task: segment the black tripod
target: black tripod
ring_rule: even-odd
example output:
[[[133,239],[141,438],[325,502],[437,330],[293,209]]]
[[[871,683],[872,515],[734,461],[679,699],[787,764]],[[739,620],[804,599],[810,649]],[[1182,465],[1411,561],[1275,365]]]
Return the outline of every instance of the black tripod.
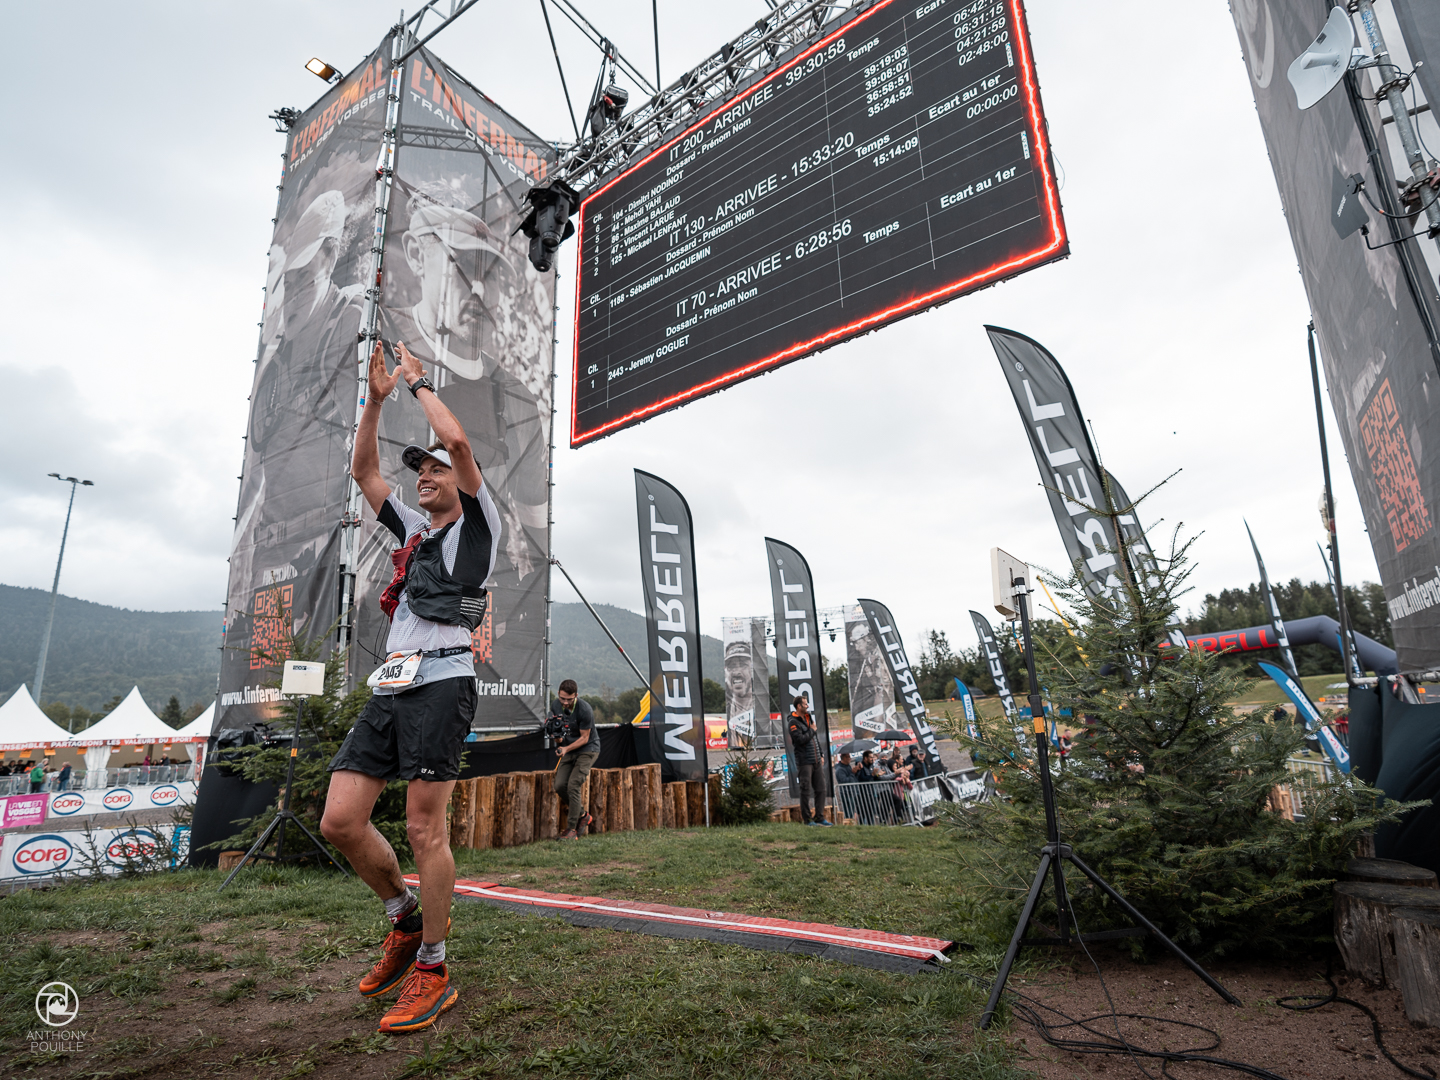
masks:
[[[1059,945],[1152,934],[1229,1004],[1240,1006],[1241,1002],[1131,905],[1120,893],[1075,855],[1070,845],[1060,843],[1052,782],[1048,762],[1048,736],[1036,671],[1027,605],[1028,588],[1024,577],[1011,580],[1022,627],[1024,653],[1030,690],[1029,700],[1037,746],[1036,765],[1040,779],[1046,820],[1047,842],[1040,850],[1039,864],[1011,941],[995,981],[979,1026],[984,1030],[991,1023],[1018,952],[1022,946]],[[1070,935],[1069,903],[1062,864],[1069,861],[1140,925],[1134,928]],[[1025,938],[1047,875],[1053,870],[1059,936]]]
[[[223,890],[248,862],[257,858],[280,862],[283,858],[286,822],[292,822],[305,833],[323,859],[348,876],[348,872],[339,864],[299,817],[290,808],[291,791],[293,787],[295,764],[298,754],[300,729],[303,718],[303,695],[297,707],[297,715],[291,742],[282,805],[276,816],[216,891]],[[259,854],[278,827],[278,837],[275,855]],[[309,857],[307,852],[303,855],[289,858]]]

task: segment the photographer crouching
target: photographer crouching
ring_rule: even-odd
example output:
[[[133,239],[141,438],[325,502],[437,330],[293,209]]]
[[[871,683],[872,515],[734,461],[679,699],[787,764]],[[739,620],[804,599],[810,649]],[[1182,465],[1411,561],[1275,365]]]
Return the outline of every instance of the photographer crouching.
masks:
[[[590,705],[578,697],[578,686],[574,680],[567,679],[560,684],[557,698],[551,705],[546,730],[556,742],[560,760],[554,773],[553,790],[567,809],[568,829],[560,836],[561,840],[577,838],[584,835],[593,818],[583,803],[582,792],[585,781],[600,752],[601,745]]]

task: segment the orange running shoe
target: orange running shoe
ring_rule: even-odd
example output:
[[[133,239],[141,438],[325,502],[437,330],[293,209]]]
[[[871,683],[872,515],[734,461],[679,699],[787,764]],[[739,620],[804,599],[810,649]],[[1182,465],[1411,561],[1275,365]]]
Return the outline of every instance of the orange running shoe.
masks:
[[[413,968],[416,956],[422,943],[423,931],[404,933],[397,929],[390,932],[384,940],[381,958],[360,981],[358,988],[360,994],[367,997],[380,996],[398,987]],[[451,923],[447,922],[447,938]]]
[[[450,985],[447,968],[443,965],[436,972],[413,968],[407,978],[399,998],[381,1020],[377,1030],[383,1033],[408,1033],[429,1027],[458,1001],[458,991]]]

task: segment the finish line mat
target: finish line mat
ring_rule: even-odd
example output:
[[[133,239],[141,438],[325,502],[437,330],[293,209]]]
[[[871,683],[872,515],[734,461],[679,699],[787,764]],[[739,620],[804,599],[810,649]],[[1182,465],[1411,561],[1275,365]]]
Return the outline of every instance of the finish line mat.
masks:
[[[507,909],[559,917],[575,925],[649,934],[674,938],[700,939],[769,951],[802,953],[856,965],[907,973],[939,970],[955,943],[941,939],[672,906],[514,888],[491,882],[457,879],[454,895],[460,899],[479,901]],[[417,875],[404,878],[412,888],[420,885]]]

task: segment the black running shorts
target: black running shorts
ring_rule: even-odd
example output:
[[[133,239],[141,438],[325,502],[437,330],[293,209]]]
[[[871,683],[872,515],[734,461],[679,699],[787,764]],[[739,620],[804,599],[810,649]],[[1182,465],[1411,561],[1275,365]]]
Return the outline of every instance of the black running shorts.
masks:
[[[330,771],[352,771],[388,781],[397,780],[451,781],[458,778],[461,755],[479,699],[474,678],[464,676],[437,680],[395,695],[373,695],[328,767]]]

